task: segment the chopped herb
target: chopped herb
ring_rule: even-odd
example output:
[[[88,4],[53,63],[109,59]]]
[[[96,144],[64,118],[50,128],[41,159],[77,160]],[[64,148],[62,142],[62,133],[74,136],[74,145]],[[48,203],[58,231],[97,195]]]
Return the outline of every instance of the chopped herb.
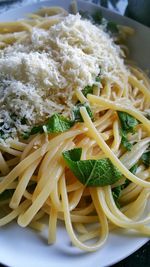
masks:
[[[129,132],[133,132],[134,134],[134,129],[136,125],[137,127],[138,122],[134,117],[125,112],[118,111],[118,114],[121,124],[123,130]]]
[[[86,98],[87,96],[87,94],[93,94],[93,92],[94,86],[97,84],[93,84],[92,86],[87,85],[82,91],[83,94]],[[97,83],[101,81],[101,79],[100,74],[95,78],[95,82],[97,82]]]
[[[63,132],[69,129],[73,126],[74,123],[70,120],[66,118],[61,115],[57,114],[54,114],[54,115],[50,117],[46,125],[45,125],[47,129],[47,132],[50,133],[56,133]]]
[[[121,126],[121,128],[120,133],[122,138],[121,141],[122,145],[129,151],[131,150],[132,146],[132,144],[128,141],[127,134],[130,133],[134,133],[135,129],[135,127],[139,122],[132,116],[125,112],[118,111],[118,115],[120,120]]]
[[[86,86],[82,91],[83,94],[86,98],[87,94],[93,94],[93,86]]]
[[[89,12],[80,10],[79,12],[82,18],[90,20],[90,21],[93,20],[91,14],[90,16]]]
[[[82,17],[82,18],[87,19],[91,21],[96,24],[102,24],[103,19],[102,12],[101,11],[97,11],[95,12],[91,15],[90,16],[89,12],[80,10],[79,12]]]
[[[134,131],[135,125],[136,127],[139,122],[132,116],[125,112],[118,111],[118,114],[121,124],[123,130],[129,132],[134,133]]]
[[[130,169],[130,172],[134,174],[136,174],[138,166],[138,164],[133,165]]]
[[[150,151],[143,153],[142,157],[141,158],[142,161],[146,167],[150,167]]]
[[[100,82],[101,81],[101,77],[99,76],[98,75],[95,79],[96,82]]]
[[[122,139],[121,137],[121,142],[124,147],[125,148],[129,151],[131,151],[132,147],[132,145],[128,140],[127,136],[127,132],[121,129],[120,128],[120,132]]]
[[[122,190],[122,186],[120,185],[112,189],[112,194],[117,207],[120,208],[120,205],[118,200],[121,195]]]
[[[122,190],[128,186],[131,182],[129,179],[126,179],[124,184],[118,186],[112,189],[112,194],[115,202],[118,208],[120,208],[120,204],[119,204],[118,200],[121,195]],[[138,164],[133,165],[130,169],[130,173],[131,171],[133,174],[137,174],[136,173],[138,166]]]
[[[31,130],[30,135],[33,135],[39,133],[43,133],[43,126],[41,125],[37,126],[34,126]]]
[[[47,130],[47,133],[58,133],[63,132],[69,129],[73,126],[74,122],[66,118],[59,114],[55,114],[51,116],[45,124],[37,126],[34,126],[29,133],[25,133],[23,137],[25,139],[29,138],[30,135],[33,135],[37,133],[44,133],[43,126],[45,126]]]
[[[128,186],[131,182],[129,179],[126,179],[124,184],[122,186],[122,190]]]
[[[118,24],[113,21],[109,21],[103,17],[102,13],[101,11],[97,11],[91,15],[87,12],[80,11],[80,15],[84,18],[91,20],[94,23],[100,25],[104,25],[104,29],[105,28],[107,32],[111,32],[113,34],[117,34],[119,33]]]
[[[23,125],[27,124],[27,120],[26,117],[23,117],[21,120],[21,124]]]
[[[112,33],[118,33],[119,32],[118,27],[116,23],[112,21],[108,21],[107,24],[107,28],[106,26],[107,31],[110,31]]]
[[[65,161],[67,165],[81,183],[87,186],[91,186],[94,187],[110,185],[116,182],[120,179],[121,179],[122,175],[118,169],[113,165],[111,161],[107,158],[102,159],[98,160],[80,160],[82,152],[82,148],[76,148],[71,150],[63,152],[62,154]]]
[[[138,166],[138,164],[133,165],[130,169],[130,171],[132,174],[136,174],[136,173]],[[126,179],[124,184],[122,186],[122,190],[128,186],[131,182],[129,179]]]
[[[92,13],[92,17],[93,21],[97,24],[101,24],[102,23],[103,15],[102,17],[102,12],[98,11],[96,11],[93,15]]]
[[[81,107],[85,107],[88,113],[92,120],[93,118],[93,114],[88,103],[83,103],[85,104],[79,103],[73,107],[72,112],[72,118],[74,122],[83,122],[83,121],[82,117],[80,113],[80,109]]]
[[[22,136],[23,139],[26,140],[29,138],[31,134],[29,133],[31,132],[24,132]]]
[[[73,120],[68,119],[57,113],[51,116],[44,124],[35,126],[32,128],[30,132],[25,132],[23,136],[24,139],[28,139],[30,136],[35,134],[40,133],[40,134],[44,132],[43,126],[45,126],[47,131],[47,133],[59,133],[64,132],[68,130],[73,126],[75,122],[83,122],[82,115],[81,117],[80,111],[80,107],[85,107],[92,120],[93,118],[93,114],[88,103],[83,103],[85,104],[79,103],[77,105],[73,107],[72,114]]]

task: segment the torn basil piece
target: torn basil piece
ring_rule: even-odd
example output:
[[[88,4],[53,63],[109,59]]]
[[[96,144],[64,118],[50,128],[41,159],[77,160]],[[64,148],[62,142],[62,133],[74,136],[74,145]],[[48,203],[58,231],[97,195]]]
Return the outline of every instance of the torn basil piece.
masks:
[[[118,114],[121,124],[123,130],[129,132],[133,133],[134,131],[135,126],[137,126],[139,122],[132,116],[125,112],[118,111]]]
[[[69,130],[74,124],[74,122],[66,118],[61,115],[56,113],[57,114],[52,115],[44,124],[36,126],[33,127],[29,133],[25,133],[23,137],[26,139],[30,137],[30,135],[33,135],[39,133],[43,133],[44,131],[43,126],[45,126],[47,131],[47,133],[60,133]]]
[[[87,111],[88,114],[93,121],[94,116],[93,118],[93,114],[88,103],[84,102],[86,103],[81,104],[83,103],[79,103],[73,107],[72,112],[72,120],[75,122],[83,122],[83,121],[82,117],[80,113],[80,109],[81,107],[85,107]]]
[[[111,161],[107,158],[96,160],[80,160],[82,152],[82,148],[76,148],[71,150],[63,152],[62,154],[64,159],[66,163],[69,168],[80,182],[84,185],[87,186],[96,187],[109,185],[113,184],[119,180],[120,178],[121,180],[122,175],[118,169],[113,165]]]
[[[120,133],[121,137],[122,137],[121,142],[124,147],[125,148],[129,151],[131,151],[132,147],[132,145],[129,141],[127,136],[129,132],[130,133],[134,133],[135,132],[135,128],[138,124],[139,123],[138,120],[137,120],[132,116],[125,112],[118,111],[118,115],[121,125]]]
[[[143,153],[142,157],[141,158],[142,161],[146,167],[150,167],[150,151]]]

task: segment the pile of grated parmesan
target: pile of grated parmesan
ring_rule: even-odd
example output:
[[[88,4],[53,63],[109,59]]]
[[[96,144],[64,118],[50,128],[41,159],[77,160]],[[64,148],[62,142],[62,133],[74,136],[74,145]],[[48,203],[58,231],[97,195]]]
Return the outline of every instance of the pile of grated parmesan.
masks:
[[[82,90],[85,86],[94,84],[96,75],[98,75],[101,67],[101,77],[116,83],[123,87],[128,77],[128,72],[124,64],[119,46],[115,45],[110,36],[99,27],[92,25],[91,21],[82,20],[79,14],[75,15],[69,15],[57,25],[52,26],[49,30],[45,30],[34,28],[23,44],[15,44],[6,48],[0,52],[0,130],[5,134],[5,138],[11,134],[12,137],[16,137],[18,133],[22,133],[29,130],[34,125],[44,121],[48,117],[57,112],[68,115],[71,107],[76,103],[75,92],[75,88]],[[25,119],[25,123],[21,122]]]

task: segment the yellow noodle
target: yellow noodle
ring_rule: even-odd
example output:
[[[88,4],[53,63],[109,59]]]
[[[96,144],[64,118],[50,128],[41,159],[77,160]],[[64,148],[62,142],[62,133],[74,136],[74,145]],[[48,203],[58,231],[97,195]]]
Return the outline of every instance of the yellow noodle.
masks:
[[[105,108],[109,109],[109,108],[114,110],[126,112],[134,117],[142,123],[144,123],[143,124],[150,133],[150,121],[141,114],[140,111],[139,111],[135,109],[130,106],[126,106],[119,103],[120,102],[116,103],[115,101],[105,100],[105,99],[101,97],[97,97],[89,94],[88,97],[89,101],[95,104],[104,105],[105,107]]]
[[[30,202],[27,200],[25,200],[18,208],[12,211],[7,215],[4,217],[0,219],[0,226],[2,226],[10,222],[16,218],[20,213],[24,212],[25,209],[29,206]]]
[[[144,187],[150,187],[150,183],[145,181],[143,181],[137,177],[129,171],[128,170],[120,161],[115,155],[104,141],[101,136],[97,131],[92,122],[85,108],[81,106],[80,111],[84,120],[85,121],[88,128],[92,136],[97,142],[100,147],[106,155],[113,163],[114,165],[118,167],[118,168],[122,173],[123,174],[130,180]]]
[[[9,168],[7,163],[4,158],[0,150],[0,170],[3,175],[4,175],[9,172]]]
[[[30,179],[31,179],[32,175],[37,167],[41,159],[40,157],[39,159],[38,159],[28,167],[26,171],[24,172],[20,178],[20,179],[13,195],[9,206],[14,209],[17,208],[20,202],[22,197],[23,197],[24,192],[28,184]]]
[[[51,244],[55,242],[56,238],[56,234],[57,220],[57,211],[53,208],[52,207],[50,211],[49,222],[49,228],[48,239],[48,243]]]
[[[0,181],[0,202],[1,212],[6,214],[0,221],[0,227],[16,219],[21,227],[28,226],[41,232],[45,226],[44,220],[48,217],[48,243],[52,245],[56,240],[57,224],[58,220],[64,221],[68,233],[73,244],[79,248],[86,251],[94,251],[102,247],[107,241],[110,231],[115,228],[120,228],[131,229],[145,235],[150,236],[150,227],[146,225],[150,222],[150,212],[144,213],[149,201],[150,193],[150,168],[146,166],[142,163],[141,157],[145,152],[149,151],[150,135],[150,121],[142,114],[148,114],[150,107],[150,81],[143,72],[132,65],[128,67],[128,71],[127,78],[120,74],[123,84],[112,82],[106,78],[102,78],[101,83],[93,85],[93,94],[88,94],[86,98],[82,92],[82,88],[72,88],[75,92],[75,99],[84,104],[85,102],[89,104],[94,115],[94,121],[92,121],[84,107],[80,107],[80,112],[84,122],[77,123],[70,129],[63,133],[56,134],[44,132],[44,134],[36,134],[25,141],[20,138],[16,140],[11,139],[6,142],[0,143],[0,170],[1,174]],[[82,185],[68,168],[65,163],[62,156],[63,151],[72,149],[78,147],[82,147],[82,153],[81,160],[98,159],[109,158],[111,161],[123,175],[121,179],[111,186],[94,188]],[[0,48],[3,49],[9,45],[17,44],[26,45],[26,40],[30,40],[33,27],[35,27],[47,30],[52,26],[63,20],[67,13],[64,9],[56,7],[46,7],[33,14],[29,14],[27,19],[11,22],[0,23]],[[137,119],[141,123],[136,126],[136,132],[132,134],[128,135],[128,141],[133,144],[131,151],[127,151],[122,147],[120,131],[121,125],[116,111],[126,112]],[[125,182],[127,177],[130,181],[129,185],[122,190],[118,202],[121,206],[120,210],[114,200],[112,190],[118,186],[122,186]],[[119,26],[119,30],[123,39],[132,34],[134,30],[125,26]],[[139,165],[135,175],[129,171],[137,162]],[[128,48],[123,44],[121,44],[121,54],[128,53]],[[77,6],[75,1],[72,5],[73,12],[77,14]],[[84,242],[93,241],[88,245]],[[120,42],[119,37],[115,41]],[[5,193],[7,198],[3,199]]]
[[[29,226],[31,228],[37,231],[43,231],[46,226],[46,225],[42,223],[37,221],[34,221],[30,223]]]

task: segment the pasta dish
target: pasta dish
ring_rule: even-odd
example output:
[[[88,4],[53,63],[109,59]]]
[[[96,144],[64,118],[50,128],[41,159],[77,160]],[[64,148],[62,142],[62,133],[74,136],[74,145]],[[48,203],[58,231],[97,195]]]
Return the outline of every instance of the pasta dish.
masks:
[[[41,232],[45,226],[48,226],[48,243],[51,244],[55,242],[58,221],[63,221],[72,243],[81,250],[94,251],[102,247],[107,241],[110,231],[121,228],[136,232],[146,236],[150,235],[148,203],[150,192],[150,85],[148,77],[140,70],[127,60],[128,49],[124,41],[133,33],[133,29],[110,22],[101,17],[98,13],[86,19],[84,14],[69,14],[63,9],[59,7],[42,8],[35,13],[29,14],[28,18],[12,22],[0,22],[0,217],[0,227],[4,226],[14,220],[22,227],[29,226]]]

